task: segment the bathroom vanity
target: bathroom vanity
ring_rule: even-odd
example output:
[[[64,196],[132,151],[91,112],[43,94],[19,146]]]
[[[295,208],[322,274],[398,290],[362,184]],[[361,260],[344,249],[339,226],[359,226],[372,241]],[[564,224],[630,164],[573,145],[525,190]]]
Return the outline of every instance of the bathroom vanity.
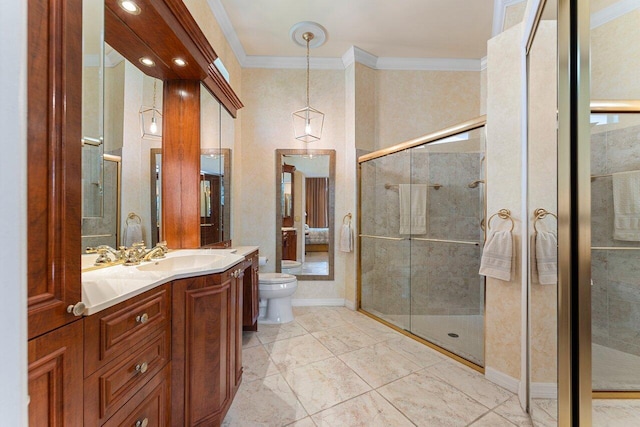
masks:
[[[117,265],[83,273],[83,297],[88,315],[83,318],[84,338],[83,342],[84,360],[79,363],[83,367],[84,425],[100,426],[125,425],[220,425],[242,380],[242,330],[247,311],[243,309],[244,295],[250,295],[246,303],[258,305],[252,294],[257,287],[257,264],[258,252],[256,247],[243,247],[233,250],[179,250],[169,252],[165,258],[134,266]]]

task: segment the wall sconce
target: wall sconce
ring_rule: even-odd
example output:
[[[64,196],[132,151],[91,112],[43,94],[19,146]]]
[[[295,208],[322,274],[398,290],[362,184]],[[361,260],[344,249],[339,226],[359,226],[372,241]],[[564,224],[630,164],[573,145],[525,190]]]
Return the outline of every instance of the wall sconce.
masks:
[[[147,139],[153,139],[160,140],[162,137],[162,112],[156,106],[156,100],[157,80],[154,79],[153,100],[152,107],[142,106],[141,107],[139,112],[142,138]]]

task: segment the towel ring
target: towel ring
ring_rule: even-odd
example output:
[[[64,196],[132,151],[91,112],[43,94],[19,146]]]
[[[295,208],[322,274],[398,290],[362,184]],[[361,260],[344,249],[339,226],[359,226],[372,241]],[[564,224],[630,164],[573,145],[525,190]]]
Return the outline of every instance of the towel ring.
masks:
[[[515,224],[515,223],[511,216],[510,211],[511,210],[505,209],[500,209],[499,211],[490,216],[487,222],[487,229],[490,230],[491,228],[490,224],[491,224],[492,219],[497,216],[501,219],[506,220],[508,219],[511,223],[511,227],[509,231],[512,232],[514,228]]]
[[[350,212],[343,217],[343,224],[349,224],[351,223],[352,215]]]
[[[131,220],[136,222],[137,224],[141,224],[141,218],[136,213],[132,212],[130,212],[127,217],[126,222],[127,226],[128,225],[131,223],[129,221]]]
[[[544,209],[545,208],[539,208],[534,211],[535,220],[534,218],[534,230],[537,234],[538,230],[537,229],[537,224],[538,220],[544,219],[547,215],[553,216],[556,220],[557,221],[558,220],[557,215]]]

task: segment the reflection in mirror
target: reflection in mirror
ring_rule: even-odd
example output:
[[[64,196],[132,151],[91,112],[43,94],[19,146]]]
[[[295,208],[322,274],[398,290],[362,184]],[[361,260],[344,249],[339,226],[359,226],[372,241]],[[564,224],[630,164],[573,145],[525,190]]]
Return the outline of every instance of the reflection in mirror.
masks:
[[[200,183],[201,217],[201,246],[212,245],[230,240],[231,175],[231,149],[201,149],[201,179]],[[150,187],[151,224],[152,246],[162,239],[162,196],[161,192],[162,168],[162,149],[152,149],[150,153],[151,160],[149,177]]]
[[[154,85],[156,86],[155,105],[162,109],[162,82],[144,74],[135,66],[122,57],[116,50],[104,43],[104,107],[102,112],[104,133],[103,145],[105,159],[104,168],[104,211],[101,217],[88,217],[84,215],[82,227],[82,250],[104,244],[114,247],[121,245],[129,246],[136,241],[144,241],[149,248],[154,240],[152,233],[154,229],[149,191],[151,187],[149,183],[150,177],[147,167],[151,148],[160,148],[161,141],[142,137],[141,130],[140,108],[144,105],[152,105],[154,97]],[[128,220],[130,215],[140,219],[135,221]],[[83,162],[83,176],[86,175],[84,168],[89,166]],[[117,164],[112,164],[115,159],[120,159]],[[83,198],[86,204],[86,192]]]
[[[103,169],[103,90],[103,22],[104,8],[102,0],[83,0],[83,62],[82,85],[82,199],[82,216],[86,218],[91,217],[101,217],[103,213],[103,198],[104,194]]]
[[[276,192],[276,271],[293,274],[304,280],[333,280],[334,238],[335,150],[282,150],[276,150],[276,167],[277,171]]]
[[[558,363],[557,332],[558,328],[557,291],[557,280],[549,276],[539,277],[535,259],[536,243],[555,239],[557,235],[557,222],[551,214],[536,221],[533,210],[542,209],[557,215],[557,134],[556,130],[557,92],[557,5],[555,1],[548,1],[545,6],[527,54],[527,73],[528,103],[527,107],[528,173],[528,202],[530,219],[528,223],[529,251],[532,256],[529,275],[530,332],[529,336],[530,358],[529,376],[530,386],[530,413],[534,425],[557,425],[557,405]],[[540,251],[544,250],[541,243]]]

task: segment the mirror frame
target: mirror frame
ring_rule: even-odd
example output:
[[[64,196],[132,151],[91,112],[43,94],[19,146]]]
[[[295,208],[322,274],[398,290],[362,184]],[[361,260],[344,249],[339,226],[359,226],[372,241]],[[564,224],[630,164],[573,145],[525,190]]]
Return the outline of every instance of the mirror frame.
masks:
[[[281,205],[280,201],[282,197],[281,180],[283,169],[283,155],[329,155],[329,227],[330,231],[329,236],[329,264],[328,275],[306,275],[300,274],[296,276],[298,280],[313,281],[334,281],[335,236],[336,232],[335,227],[335,175],[336,151],[332,149],[275,149],[275,171],[276,169],[275,179],[276,195],[275,199],[276,211],[275,220],[276,272],[281,272],[282,248],[282,233],[283,221]]]

